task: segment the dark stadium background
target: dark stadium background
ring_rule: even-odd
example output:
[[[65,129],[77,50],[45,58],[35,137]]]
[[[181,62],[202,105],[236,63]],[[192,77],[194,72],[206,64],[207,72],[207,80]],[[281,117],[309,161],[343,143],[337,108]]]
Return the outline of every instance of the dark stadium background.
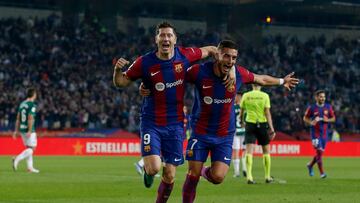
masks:
[[[280,88],[268,88],[264,90],[271,94],[274,122],[277,130],[299,139],[307,139],[307,130],[302,121],[302,117],[306,107],[313,99],[312,93],[319,88],[327,90],[328,101],[334,106],[338,122],[332,127],[343,134],[343,139],[359,139],[359,101],[360,25],[360,1],[285,0],[281,1],[257,0],[226,0],[164,1],[160,0],[126,1],[97,0],[67,1],[18,0],[16,1],[0,1],[0,55],[0,93],[0,130],[5,131],[13,130],[17,105],[24,97],[24,88],[33,85],[40,90],[37,126],[41,131],[71,129],[110,129],[118,128],[137,133],[139,109],[142,100],[137,91],[137,84],[129,88],[120,90],[115,89],[111,83],[113,59],[122,56],[132,60],[154,48],[153,41],[154,25],[162,20],[168,20],[176,25],[179,33],[179,44],[186,46],[216,45],[220,39],[229,38],[236,40],[241,46],[238,63],[257,73],[265,73],[278,76],[283,76],[291,71],[295,71],[297,76],[303,81],[293,92],[286,92]],[[188,90],[186,104],[191,107],[191,90]]]
[[[253,172],[257,185],[247,185],[244,178],[233,178],[232,164],[224,183],[217,186],[208,183],[201,177],[196,202],[266,202],[270,203],[289,202],[359,202],[360,142],[360,0],[152,0],[0,0],[0,202],[52,202],[57,203],[102,202],[153,202],[160,178],[155,178],[155,185],[149,189],[143,188],[142,177],[135,172],[134,163],[140,159],[139,116],[142,98],[138,94],[139,81],[125,89],[116,89],[112,83],[113,61],[120,57],[124,57],[131,61],[155,48],[154,37],[155,25],[166,19],[177,27],[179,45],[188,46],[216,45],[221,39],[229,38],[235,40],[240,46],[238,63],[256,73],[283,76],[294,70],[301,82],[297,88],[289,93],[280,87],[262,88],[270,95],[273,120],[277,132],[276,139],[270,144],[272,157],[272,173],[276,181],[272,186],[264,183],[260,146],[255,149]],[[314,177],[309,177],[306,164],[315,153],[310,140],[309,130],[302,120],[307,105],[314,102],[313,93],[318,89],[326,89],[327,100],[334,108],[337,119],[331,130],[337,130],[341,138],[328,143],[324,157],[324,164],[329,178],[320,179],[316,168]],[[16,173],[12,171],[11,158],[24,149],[21,138],[12,139],[18,105],[25,97],[25,89],[31,86],[36,87],[39,92],[36,122],[38,141],[33,163],[41,172],[37,174],[26,173],[25,163],[20,164]],[[187,169],[187,163],[177,168],[176,184],[168,202],[181,202],[181,191]],[[192,88],[188,87],[185,102],[191,109],[192,101]],[[250,86],[244,86],[241,91],[250,90]]]

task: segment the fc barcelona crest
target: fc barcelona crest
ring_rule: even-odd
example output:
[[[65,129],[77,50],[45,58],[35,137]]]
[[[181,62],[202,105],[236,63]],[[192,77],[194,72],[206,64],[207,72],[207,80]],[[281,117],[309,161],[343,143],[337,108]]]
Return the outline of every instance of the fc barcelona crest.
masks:
[[[180,64],[176,64],[175,66],[175,70],[178,74],[179,73],[183,71],[183,67],[181,63]]]
[[[150,152],[151,148],[150,145],[146,145],[145,147],[144,145],[144,151],[146,152]]]
[[[235,85],[230,85],[232,86],[227,87],[227,91],[232,92],[235,90]]]
[[[193,150],[188,150],[187,153],[188,157],[192,157],[193,155]]]

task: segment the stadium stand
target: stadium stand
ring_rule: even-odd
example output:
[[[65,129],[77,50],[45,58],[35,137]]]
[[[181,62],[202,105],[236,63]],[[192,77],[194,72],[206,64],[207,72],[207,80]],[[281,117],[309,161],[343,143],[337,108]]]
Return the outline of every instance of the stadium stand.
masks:
[[[82,128],[94,129],[121,128],[133,132],[138,130],[139,115],[141,98],[138,94],[138,83],[134,83],[130,88],[122,89],[115,89],[112,84],[112,60],[121,56],[133,61],[138,55],[148,52],[153,48],[153,30],[147,30],[140,28],[129,36],[122,32],[112,33],[108,32],[96,22],[81,23],[75,28],[61,22],[61,17],[52,15],[43,20],[31,18],[6,18],[0,19],[0,84],[0,130],[13,130],[17,105],[24,97],[24,87],[33,86],[40,90],[38,102],[38,120],[37,127],[51,129]],[[360,95],[358,81],[360,77],[360,40],[348,40],[344,38],[337,38],[328,42],[325,37],[311,38],[305,42],[301,42],[292,36],[270,36],[263,39],[261,46],[243,45],[239,53],[239,63],[255,73],[265,73],[273,75],[284,75],[294,70],[297,76],[304,79],[295,91],[287,92],[280,88],[264,89],[271,94],[272,106],[275,128],[285,133],[290,134],[304,129],[302,117],[308,103],[313,101],[312,93],[319,88],[326,89],[337,116],[336,128],[339,132],[360,133],[359,107]],[[190,30],[180,36],[178,44],[189,46],[198,46],[217,43],[224,35],[217,33],[205,34],[198,30]],[[186,103],[191,105],[191,92],[189,97]]]

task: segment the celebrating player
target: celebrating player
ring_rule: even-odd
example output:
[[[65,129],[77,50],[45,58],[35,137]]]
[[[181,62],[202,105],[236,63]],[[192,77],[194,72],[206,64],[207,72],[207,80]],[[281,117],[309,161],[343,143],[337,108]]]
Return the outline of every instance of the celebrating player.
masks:
[[[16,121],[15,130],[13,134],[13,138],[16,139],[17,134],[20,132],[23,142],[26,147],[26,149],[22,151],[19,155],[13,158],[13,167],[14,171],[16,171],[19,163],[21,160],[26,159],[28,171],[34,173],[39,173],[39,171],[33,167],[33,154],[37,145],[37,139],[35,129],[36,105],[34,102],[37,96],[35,88],[29,88],[27,91],[27,98],[19,105]]]
[[[157,26],[155,41],[158,49],[140,57],[130,66],[126,72],[122,72],[122,68],[130,62],[122,58],[118,60],[114,68],[113,81],[116,87],[124,87],[130,84],[130,82],[141,78],[145,86],[150,89],[152,94],[144,99],[142,107],[141,124],[140,126],[142,155],[144,158],[144,183],[146,187],[150,187],[153,182],[154,175],[160,171],[162,164],[160,154],[161,154],[165,163],[163,170],[161,183],[158,190],[157,202],[166,202],[170,195],[173,187],[176,167],[184,162],[183,153],[183,141],[184,129],[183,123],[184,119],[183,108],[184,104],[183,100],[185,88],[185,72],[192,63],[215,53],[216,47],[210,46],[199,48],[185,48],[175,46],[177,39],[175,29],[171,24],[164,22]]]
[[[329,132],[328,131],[329,123],[334,123],[336,119],[333,109],[331,105],[325,102],[326,98],[325,91],[323,90],[319,90],[315,92],[315,96],[316,104],[310,105],[306,111],[303,119],[306,124],[310,125],[310,133],[313,145],[316,151],[316,154],[311,161],[307,165],[308,171],[310,176],[314,176],[313,167],[314,164],[317,163],[320,173],[320,178],[326,178],[327,176],[323,168],[322,156],[325,149],[327,138]]]
[[[189,162],[189,167],[185,182],[183,186],[183,203],[194,202],[196,194],[196,189],[200,175],[213,184],[220,184],[223,180],[228,171],[229,165],[231,161],[233,136],[235,132],[235,121],[234,100],[236,93],[240,88],[242,84],[251,83],[258,83],[262,85],[283,85],[287,88],[290,89],[298,83],[298,79],[292,77],[293,72],[282,79],[264,75],[253,74],[246,69],[240,66],[236,66],[236,83],[234,86],[226,87],[222,84],[222,79],[228,74],[231,67],[235,66],[238,53],[237,46],[233,41],[225,40],[218,45],[218,51],[215,62],[210,62],[198,65],[193,65],[187,72],[187,80],[195,84],[195,100],[193,108],[191,125],[193,130],[187,146],[186,158]],[[208,156],[209,152],[211,153],[211,167],[204,167],[203,165]]]

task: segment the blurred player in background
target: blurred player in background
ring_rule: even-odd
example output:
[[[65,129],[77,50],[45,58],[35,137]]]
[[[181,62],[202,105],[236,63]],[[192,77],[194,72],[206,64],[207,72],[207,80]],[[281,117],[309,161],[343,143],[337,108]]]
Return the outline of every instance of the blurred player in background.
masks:
[[[241,94],[239,91],[236,95],[235,100],[235,107],[234,105],[235,110],[236,126],[236,130],[233,142],[233,147],[232,145],[233,151],[233,157],[234,177],[239,177],[240,175],[240,151],[241,153],[241,163],[243,176],[245,177],[247,176],[246,171],[245,147],[244,139],[245,137],[245,128],[241,126],[240,109]]]
[[[271,160],[269,146],[270,141],[273,140],[276,134],[274,129],[271,115],[270,110],[270,99],[268,94],[261,91],[261,86],[254,84],[252,86],[253,90],[245,93],[241,99],[240,108],[240,117],[243,118],[244,111],[246,112],[245,125],[245,132],[246,154],[247,180],[247,184],[254,184],[255,182],[252,175],[253,155],[254,148],[257,140],[258,144],[262,146],[263,158],[263,163],[265,174],[265,182],[270,183],[274,181],[270,174],[271,166]],[[270,130],[270,133],[267,132]]]
[[[326,144],[328,135],[329,125],[330,123],[334,123],[336,120],[335,115],[333,109],[331,105],[327,103],[325,103],[326,99],[326,95],[324,90],[319,90],[315,92],[315,96],[316,104],[312,104],[307,108],[303,119],[306,124],[310,125],[310,133],[312,141],[312,144],[316,150],[316,154],[313,158],[307,165],[308,171],[310,176],[314,176],[313,167],[314,164],[317,163],[320,173],[320,178],[326,178],[327,174],[324,172],[323,165],[322,156],[325,149]]]
[[[192,133],[187,146],[186,157],[189,163],[188,173],[183,188],[183,203],[193,202],[195,199],[197,185],[199,181],[200,175],[213,184],[220,184],[224,179],[228,171],[232,155],[232,148],[233,138],[235,131],[235,120],[234,101],[236,93],[243,84],[256,82],[265,85],[283,85],[288,88],[293,88],[299,81],[291,76],[294,74],[290,74],[283,79],[276,78],[265,75],[257,75],[240,66],[235,66],[238,53],[236,43],[229,40],[224,40],[219,43],[215,62],[209,62],[198,65],[194,65],[187,70],[186,76],[187,80],[195,85],[195,100],[191,117]],[[236,81],[235,85],[226,87],[221,83],[234,65],[236,68]],[[211,167],[203,167],[206,161],[209,153],[211,154]]]
[[[175,46],[177,39],[175,28],[167,22],[163,22],[157,26],[155,40],[157,49],[136,59],[126,72],[123,72],[122,68],[130,63],[122,58],[118,60],[114,68],[113,81],[116,87],[123,87],[127,86],[133,81],[141,78],[145,87],[151,91],[150,95],[144,98],[142,107],[141,122],[140,126],[142,155],[144,159],[144,183],[147,188],[151,187],[154,177],[160,170],[162,166],[162,161],[160,155],[163,157],[164,164],[161,182],[158,189],[157,202],[167,202],[173,188],[176,167],[184,162],[183,154],[184,116],[183,112],[185,85],[185,73],[192,63],[209,56],[215,54],[216,47],[210,46],[199,48],[185,48]]]
[[[21,136],[26,149],[22,151],[19,155],[13,158],[13,168],[15,172],[18,167],[19,162],[24,159],[26,159],[27,167],[28,171],[34,173],[39,173],[39,171],[33,167],[33,154],[37,145],[37,138],[35,130],[36,106],[35,102],[37,95],[35,88],[29,88],[27,91],[27,98],[19,106],[17,115],[16,119],[15,130],[13,134],[13,138],[16,139],[16,136],[20,133]]]

